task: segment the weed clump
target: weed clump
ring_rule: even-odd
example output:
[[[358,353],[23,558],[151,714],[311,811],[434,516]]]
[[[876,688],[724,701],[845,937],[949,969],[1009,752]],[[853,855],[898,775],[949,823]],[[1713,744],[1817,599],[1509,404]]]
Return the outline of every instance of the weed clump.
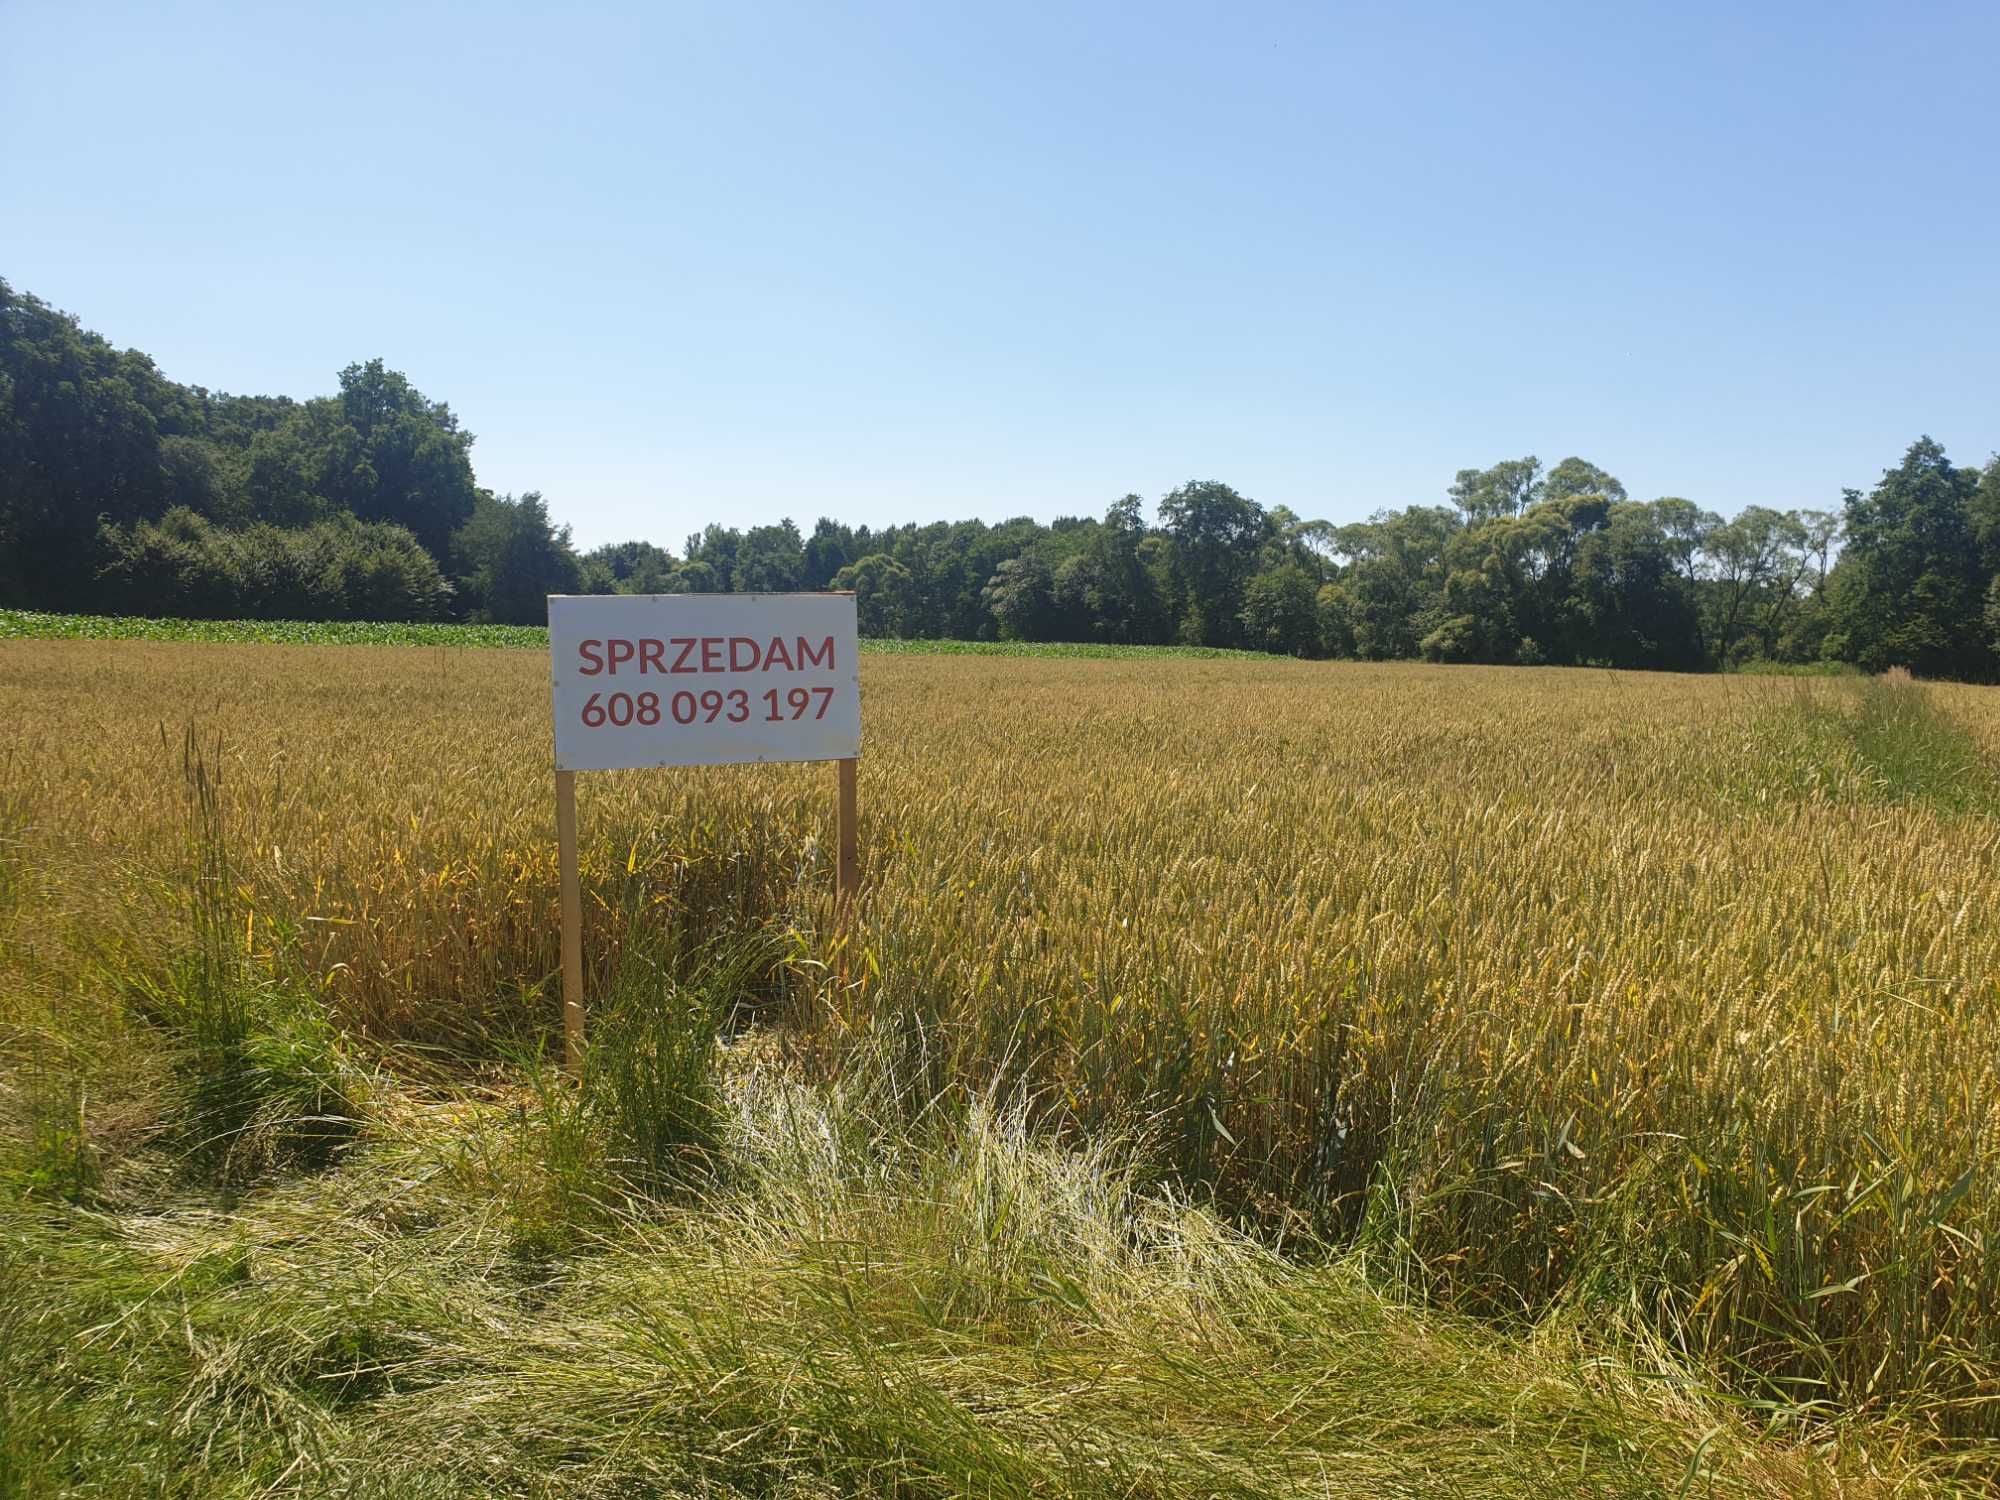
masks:
[[[220,739],[204,743],[188,728],[181,759],[188,820],[184,894],[189,939],[159,967],[138,966],[124,974],[141,1015],[170,1037],[175,1054],[177,1142],[186,1158],[238,1179],[280,1164],[323,1168],[359,1128],[354,1072],[335,1028],[321,1007],[296,982],[258,967],[246,951],[247,924],[233,875],[222,791]]]
[[[581,1070],[573,1076],[553,1068],[539,1048],[518,1057],[532,1100],[518,1115],[534,1170],[530,1189],[516,1204],[524,1247],[539,1253],[560,1253],[621,1216],[643,1215],[716,1185],[725,1167],[724,1138],[729,1115],[721,1068],[721,1035],[744,1007],[753,979],[773,961],[773,945],[752,939],[723,943],[692,956],[680,953],[664,922],[637,916],[629,924],[607,993],[597,997]]]

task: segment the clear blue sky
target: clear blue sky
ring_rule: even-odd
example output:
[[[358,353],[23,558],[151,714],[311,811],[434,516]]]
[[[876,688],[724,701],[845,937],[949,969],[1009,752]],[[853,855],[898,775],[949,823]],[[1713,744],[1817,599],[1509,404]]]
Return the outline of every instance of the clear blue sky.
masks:
[[[1833,505],[1928,430],[1963,463],[2000,447],[2000,5],[1327,6],[718,5],[138,5],[0,0],[0,273],[185,380],[242,392],[324,394],[346,362],[379,355],[463,415],[483,484],[541,491],[583,545],[639,534],[674,546],[698,524],[1098,513],[1118,495],[1212,476],[1264,502],[1343,522],[1383,506],[1438,502],[1457,467],[1578,452],[1619,474],[1636,496],[1680,493],[1712,507]]]

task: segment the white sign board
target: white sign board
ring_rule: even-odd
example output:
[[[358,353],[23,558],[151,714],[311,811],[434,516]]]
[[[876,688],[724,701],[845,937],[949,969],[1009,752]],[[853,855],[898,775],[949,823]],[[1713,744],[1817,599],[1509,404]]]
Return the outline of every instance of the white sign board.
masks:
[[[857,605],[852,594],[683,595],[551,596],[548,601],[552,669],[556,768],[561,771],[846,759],[860,754]]]

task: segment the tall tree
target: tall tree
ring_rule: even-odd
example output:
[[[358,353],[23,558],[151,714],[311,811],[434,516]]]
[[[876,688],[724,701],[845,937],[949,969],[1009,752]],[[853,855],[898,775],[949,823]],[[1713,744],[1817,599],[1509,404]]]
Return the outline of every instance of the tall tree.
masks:
[[[1694,598],[1678,571],[1672,545],[1655,506],[1627,501],[1610,505],[1603,525],[1590,531],[1579,544],[1573,588],[1586,646],[1584,659],[1619,667],[1690,671],[1705,666]]]
[[[1484,470],[1461,469],[1447,493],[1469,524],[1523,513],[1542,497],[1541,464],[1533,455],[1521,459],[1504,461]]]
[[[1030,641],[1052,640],[1056,618],[1053,572],[1039,555],[1029,552],[1001,563],[983,592],[988,607],[996,618],[1003,638]]]
[[[1368,521],[1340,528],[1340,548],[1352,561],[1341,577],[1345,628],[1351,630],[1354,653],[1365,659],[1380,660],[1419,655],[1421,642],[1446,618],[1444,591],[1450,545],[1461,529],[1459,516],[1444,507],[1413,506],[1401,511],[1380,511]]]
[[[1981,551],[1981,568],[1989,577],[2000,576],[2000,454],[1991,459],[1981,475],[1968,506],[1968,516]]]
[[[1148,537],[1140,496],[1128,493],[1108,507],[1095,539],[1095,596],[1091,602],[1102,638],[1116,643],[1164,643],[1172,632],[1156,574],[1148,564],[1145,550]]]
[[[1830,555],[1840,529],[1839,517],[1831,512],[1801,510],[1784,513],[1778,561],[1756,628],[1765,657],[1775,660],[1817,653],[1817,639],[1813,640],[1814,653],[1803,653],[1795,647],[1802,627],[1816,636],[1824,633],[1820,622],[1807,619],[1821,604]]]
[[[529,492],[517,498],[480,492],[471,518],[453,539],[453,555],[459,571],[459,591],[472,619],[481,623],[542,624],[547,620],[546,595],[577,591],[582,573],[569,541],[569,527],[554,528],[540,493]]]
[[[603,545],[586,554],[579,560],[584,572],[583,587],[586,592],[612,592],[630,594],[654,594],[667,592],[675,571],[675,561],[670,551],[640,539],[620,543]]]
[[[444,402],[431,401],[379,358],[349,366],[341,372],[339,397],[306,404],[307,469],[316,493],[360,518],[405,525],[434,556],[446,553],[453,533],[471,519],[478,494],[469,456],[473,440]]]
[[[1706,634],[1700,607],[1700,599],[1708,538],[1722,523],[1721,517],[1681,497],[1662,497],[1650,503],[1669,557],[1693,618],[1697,656],[1705,663],[1709,658]]]
[[[811,590],[827,589],[837,573],[864,554],[858,549],[854,529],[822,516],[816,523],[812,535],[804,541],[804,587]]]
[[[1910,446],[1901,465],[1889,471],[1867,496],[1849,490],[1846,503],[1847,555],[1854,573],[1843,602],[1844,647],[1851,658],[1872,671],[1902,664],[1923,675],[1983,677],[1992,673],[1995,658],[1979,627],[1984,580],[1970,505],[1980,480],[1976,471],[1954,468],[1940,445],[1926,435]]]
[[[733,585],[736,558],[743,539],[741,531],[710,522],[701,532],[688,536],[684,550],[685,566],[702,563],[713,586],[694,591],[730,591]]]
[[[1723,523],[1721,517],[1681,497],[1663,497],[1651,503],[1676,570],[1691,588],[1699,581],[1701,564],[1710,533]]]
[[[159,452],[162,435],[188,431],[199,420],[181,389],[164,380],[143,353],[117,350],[66,314],[0,281],[0,597],[45,607],[68,608],[91,587],[99,523],[118,525],[162,515],[171,499]]]
[[[1182,590],[1181,633],[1191,644],[1234,646],[1241,639],[1243,592],[1267,532],[1267,520],[1260,506],[1217,481],[1189,481],[1162,498],[1159,509],[1162,524],[1172,543],[1175,573]]]
[[[1602,468],[1578,457],[1567,457],[1549,471],[1542,489],[1542,497],[1548,499],[1563,499],[1587,496],[1599,496],[1615,502],[1624,500],[1628,497],[1622,483]]]
[[[874,638],[901,638],[905,632],[908,613],[914,593],[914,580],[909,571],[887,554],[873,553],[841,568],[829,581],[835,590],[852,590],[856,596],[858,629],[861,635]]]
[[[805,569],[804,545],[797,526],[788,517],[778,524],[749,528],[737,549],[732,576],[733,591],[743,593],[771,593],[795,591],[802,586]]]
[[[1312,574],[1296,562],[1285,561],[1252,577],[1245,588],[1242,621],[1245,643],[1255,649],[1291,655],[1317,655],[1319,646],[1318,585]]]
[[[1718,665],[1729,665],[1744,629],[1755,613],[1759,599],[1767,596],[1780,573],[1786,548],[1800,532],[1792,518],[1767,507],[1753,505],[1745,508],[1735,519],[1710,531],[1705,545],[1713,572],[1708,626]]]

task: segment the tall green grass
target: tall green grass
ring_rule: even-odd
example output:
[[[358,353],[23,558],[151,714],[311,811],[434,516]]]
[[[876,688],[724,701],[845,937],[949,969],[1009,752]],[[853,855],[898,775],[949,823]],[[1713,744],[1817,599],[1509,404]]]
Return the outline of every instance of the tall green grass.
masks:
[[[522,1247],[544,1254],[570,1251],[649,1198],[676,1197],[715,1183],[723,1168],[726,1115],[720,1068],[724,1032],[746,1012],[753,987],[775,956],[769,940],[721,939],[691,950],[662,913],[655,911],[628,916],[609,984],[594,999],[591,1028],[579,1073],[573,1078],[555,1068],[541,1041],[518,1059],[531,1101],[519,1114],[533,1169],[518,1179],[517,1216]]]
[[[1654,1347],[1616,1347],[1579,1320],[1513,1338],[1382,1299],[1359,1264],[1302,1245],[1281,1256],[1149,1181],[1116,1141],[1070,1152],[1037,1140],[1014,1110],[905,1098],[887,1061],[819,1090],[739,1057],[724,1096],[719,1171],[698,1196],[636,1197],[570,1258],[521,1260],[508,1187],[534,1154],[507,1099],[388,1097],[365,1138],[330,1174],[278,1182],[232,1208],[94,1215],[0,1201],[0,1481],[8,1494],[476,1496],[1171,1496],[1768,1496],[1943,1492],[1885,1451],[1775,1444]]]
[[[1786,792],[1840,802],[1921,807],[1948,816],[2000,814],[2000,769],[1990,762],[1972,734],[1906,673],[1876,678],[1851,677],[1827,684],[1799,683],[1788,701],[1781,701],[1766,714],[1760,729],[1760,769],[1767,782]]]
[[[355,1131],[354,1073],[334,1025],[306,986],[295,976],[260,965],[252,955],[253,925],[235,872],[222,785],[224,757],[220,739],[204,743],[190,725],[183,740],[182,772],[187,819],[183,941],[164,955],[103,948],[99,962],[104,978],[129,992],[136,1014],[154,1028],[173,1062],[177,1088],[173,1115],[183,1157],[240,1179],[282,1160],[323,1166]]]

